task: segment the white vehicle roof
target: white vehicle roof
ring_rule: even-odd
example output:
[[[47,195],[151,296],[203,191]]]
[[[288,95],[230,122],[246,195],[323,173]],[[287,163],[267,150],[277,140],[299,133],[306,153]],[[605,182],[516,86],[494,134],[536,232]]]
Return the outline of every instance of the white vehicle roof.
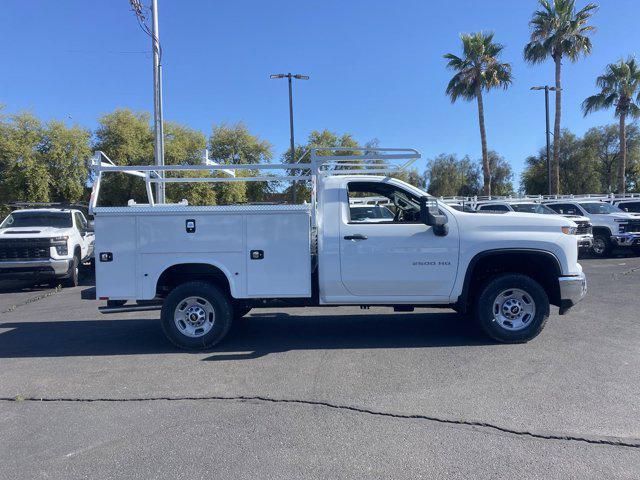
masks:
[[[30,213],[39,212],[65,212],[72,213],[70,212],[80,211],[75,209],[61,208],[40,208],[36,209],[21,209],[15,210],[9,213],[19,213],[26,212]]]

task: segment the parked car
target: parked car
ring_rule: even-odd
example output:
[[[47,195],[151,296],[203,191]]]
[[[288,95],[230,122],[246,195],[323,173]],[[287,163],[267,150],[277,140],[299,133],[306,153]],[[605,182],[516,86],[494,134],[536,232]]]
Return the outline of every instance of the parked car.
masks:
[[[80,210],[61,208],[42,208],[17,210],[8,215],[0,225],[0,278],[27,278],[36,281],[45,280],[54,283],[61,280],[65,286],[78,286],[80,264],[92,260],[94,247],[94,235],[90,224]]]
[[[578,247],[581,251],[587,251],[592,249],[594,240],[592,226],[589,218],[580,215],[566,214],[562,214],[548,207],[536,202],[519,200],[517,201],[492,201],[478,202],[476,207],[478,212],[484,213],[491,212],[496,213],[517,212],[522,213],[543,214],[560,215],[573,221],[576,225],[575,233]]]
[[[616,206],[609,203],[588,197],[583,198],[572,198],[548,200],[543,203],[551,209],[563,215],[578,215],[588,217],[593,225],[594,242],[592,250],[594,254],[600,257],[605,257],[610,254],[614,246],[633,249],[636,253],[640,253],[640,215],[625,212]]]
[[[295,205],[167,206],[154,204],[149,186],[149,204],[117,207],[103,207],[96,205],[102,174],[120,171],[149,171],[157,166],[116,167],[93,160],[95,183],[91,203],[96,229],[96,288],[83,291],[82,298],[126,302],[99,307],[103,313],[160,309],[163,332],[177,346],[189,349],[209,348],[224,338],[234,317],[240,317],[253,308],[351,305],[392,307],[398,311],[410,311],[417,307],[445,307],[473,315],[490,338],[509,343],[526,342],[537,336],[544,326],[552,303],[563,315],[586,295],[586,278],[578,261],[572,221],[557,215],[481,215],[462,212],[441,203],[418,188],[388,176],[367,175],[367,170],[398,172],[385,164],[390,159],[403,161],[405,166],[420,156],[415,150],[366,149],[367,154],[328,155],[326,149],[310,149],[309,162],[297,164],[314,186],[309,204]],[[392,221],[352,221],[350,200],[364,196],[384,197],[396,210]],[[241,165],[234,168],[289,168],[289,164]],[[182,165],[159,167],[164,171],[186,167]],[[214,175],[205,181],[221,181]]]

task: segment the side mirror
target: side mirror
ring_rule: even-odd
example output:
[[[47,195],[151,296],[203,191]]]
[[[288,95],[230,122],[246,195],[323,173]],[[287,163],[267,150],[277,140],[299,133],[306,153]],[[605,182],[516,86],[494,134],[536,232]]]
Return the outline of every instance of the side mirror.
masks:
[[[432,226],[435,235],[440,236],[446,236],[448,233],[447,216],[440,214],[439,210],[437,200],[425,196],[420,198],[420,206],[421,220],[425,225]]]
[[[88,220],[87,223],[86,232],[94,232],[94,221],[92,220]]]

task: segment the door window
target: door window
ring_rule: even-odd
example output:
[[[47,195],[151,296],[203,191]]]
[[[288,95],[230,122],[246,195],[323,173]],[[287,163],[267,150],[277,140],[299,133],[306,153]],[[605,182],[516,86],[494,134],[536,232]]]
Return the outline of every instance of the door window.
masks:
[[[636,202],[626,202],[618,204],[617,206],[621,209],[626,212],[640,213],[640,201]]]
[[[349,223],[420,223],[420,201],[416,196],[401,188],[385,182],[350,182],[348,186],[349,206]],[[375,197],[372,203],[363,203],[366,198]]]
[[[82,215],[78,212],[75,212],[74,215],[75,219],[76,227],[80,232],[82,232],[86,231],[87,227],[86,221]]]
[[[581,210],[574,204],[549,204],[547,206],[558,213],[562,215],[582,215]]]

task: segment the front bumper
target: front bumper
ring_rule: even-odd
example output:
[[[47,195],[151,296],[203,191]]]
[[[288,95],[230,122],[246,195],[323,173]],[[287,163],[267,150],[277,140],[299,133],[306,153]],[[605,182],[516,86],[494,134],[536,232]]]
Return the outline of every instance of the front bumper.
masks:
[[[586,234],[582,235],[578,235],[577,238],[578,248],[581,249],[588,249],[592,248],[593,244],[593,235],[591,234]]]
[[[587,292],[587,282],[585,274],[581,273],[581,275],[560,277],[558,278],[560,291],[560,315],[564,314],[572,307],[584,298]]]
[[[69,271],[71,259],[42,259],[40,260],[24,260],[0,261],[0,274],[4,277],[26,277],[35,275],[60,277],[66,275]]]
[[[632,233],[623,233],[611,236],[611,239],[614,244],[621,247],[629,247],[635,245],[640,245],[640,233],[634,232]]]

